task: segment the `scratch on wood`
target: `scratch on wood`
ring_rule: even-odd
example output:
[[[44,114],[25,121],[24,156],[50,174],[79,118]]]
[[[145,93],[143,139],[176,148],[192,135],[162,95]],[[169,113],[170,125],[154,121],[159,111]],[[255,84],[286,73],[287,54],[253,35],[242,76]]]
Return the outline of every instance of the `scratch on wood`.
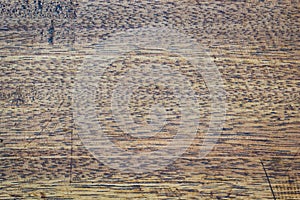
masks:
[[[39,135],[43,132],[44,132],[45,129],[49,126],[52,121],[54,117],[54,113],[53,112],[51,117],[49,121],[48,119],[48,122],[41,130],[38,135]],[[29,146],[27,145],[30,145],[37,137],[32,138],[33,137],[31,137],[26,140],[31,140],[23,147],[25,148]],[[59,111],[64,102],[64,100],[62,100],[62,101],[58,107],[56,111],[57,112]]]
[[[300,148],[298,148],[297,152],[294,154],[296,155],[294,155],[292,160],[295,160],[296,156],[299,154],[300,150]],[[287,174],[291,167],[292,167],[292,163],[285,171],[284,173]]]
[[[273,196],[274,200],[276,200],[276,197],[273,190],[270,180],[264,165],[261,159],[260,161],[262,166],[267,179],[269,186]]]
[[[71,149],[70,158],[71,156],[70,161],[70,165],[69,180],[70,185],[72,182],[72,177],[73,163],[73,129],[71,132]]]

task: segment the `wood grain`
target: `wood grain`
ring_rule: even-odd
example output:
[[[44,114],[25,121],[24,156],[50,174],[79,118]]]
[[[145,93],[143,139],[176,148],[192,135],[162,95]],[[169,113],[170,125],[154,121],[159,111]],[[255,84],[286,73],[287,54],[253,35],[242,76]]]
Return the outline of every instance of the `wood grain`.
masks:
[[[0,83],[1,124],[0,129],[0,199],[276,199],[300,199],[300,157],[299,153],[300,135],[300,126],[299,101],[300,87],[299,20],[299,1],[251,1],[247,2],[233,1],[143,1],[54,1],[48,0],[30,1],[26,0],[12,1],[5,0],[0,2]],[[77,71],[88,55],[92,55],[96,45],[119,32],[134,28],[165,25],[196,39],[200,43],[207,46],[210,51],[210,55],[221,74],[226,92],[226,119],[222,133],[215,147],[206,157],[201,159],[197,157],[205,129],[209,121],[209,93],[201,76],[189,76],[195,89],[203,99],[201,110],[203,123],[193,144],[180,158],[165,168],[158,171],[140,174],[120,172],[105,165],[88,151],[81,141],[74,123],[72,103],[74,83]],[[193,70],[193,66],[184,59],[165,52],[154,55],[132,52],[123,59],[114,62],[106,73],[107,77],[114,77],[119,73],[145,62],[163,62],[172,65],[176,59],[182,73],[188,76]],[[107,132],[120,147],[135,152],[154,150],[172,138],[172,125],[155,140],[138,140],[114,129],[114,124],[101,115],[99,120],[108,126]],[[143,104],[152,102],[138,98],[132,101],[133,112],[138,120],[146,119],[145,111],[139,110]],[[140,96],[147,95],[147,87],[134,94]],[[113,79],[107,79],[107,88],[114,85]],[[103,99],[99,99],[98,104],[105,103]],[[157,91],[153,89],[149,93]]]

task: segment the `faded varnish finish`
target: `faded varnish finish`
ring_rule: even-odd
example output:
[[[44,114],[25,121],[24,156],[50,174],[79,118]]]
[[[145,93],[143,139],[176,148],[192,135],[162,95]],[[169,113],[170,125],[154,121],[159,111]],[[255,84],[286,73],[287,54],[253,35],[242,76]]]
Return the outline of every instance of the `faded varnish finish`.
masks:
[[[300,92],[299,23],[299,1],[253,1],[248,3],[232,1],[140,1],[73,1],[27,0],[11,1],[5,0],[0,2],[0,82],[1,125],[0,131],[0,199],[181,199],[300,199],[300,157],[299,153],[300,131],[299,96]],[[95,159],[80,141],[72,116],[72,91],[76,71],[93,49],[94,45],[106,39],[112,34],[132,28],[147,26],[155,26],[159,24],[165,25],[194,38],[199,42],[209,47],[210,53],[222,76],[227,94],[227,115],[223,132],[213,150],[206,158],[200,159],[196,158],[203,134],[200,128],[194,143],[182,157],[164,169],[152,173],[136,174],[124,173],[111,169]],[[112,71],[106,73],[112,75],[143,62],[163,62],[171,64],[177,59],[183,74],[188,75],[192,66],[183,58],[177,58],[165,52],[158,55],[150,55],[146,53],[132,52],[123,60],[118,60],[110,66]],[[153,141],[136,141],[132,138],[112,130],[107,130],[119,146],[130,151],[154,150],[148,147],[148,143],[162,145],[174,135],[165,132]],[[203,100],[201,110],[204,130],[209,119],[209,97]],[[195,90],[206,96],[208,91],[202,78],[190,76],[194,79]],[[142,108],[141,99],[134,98],[131,107]],[[136,95],[144,95],[146,88],[142,88]],[[139,113],[145,117],[142,110],[133,110],[133,114]],[[156,92],[150,88],[147,92]]]

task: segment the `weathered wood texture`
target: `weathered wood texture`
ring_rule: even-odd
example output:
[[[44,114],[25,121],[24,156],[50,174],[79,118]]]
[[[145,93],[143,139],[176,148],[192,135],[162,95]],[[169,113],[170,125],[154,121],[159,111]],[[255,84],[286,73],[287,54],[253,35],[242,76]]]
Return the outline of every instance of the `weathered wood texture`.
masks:
[[[254,1],[248,2],[226,1],[119,1],[52,1],[48,0],[34,1],[11,1],[5,0],[0,2],[0,83],[0,103],[1,107],[0,122],[0,199],[169,199],[300,199],[300,156],[299,152],[300,130],[299,96],[300,92],[299,21],[299,1]],[[196,39],[200,43],[209,47],[210,53],[223,78],[227,104],[226,119],[222,133],[214,149],[204,158],[198,160],[197,155],[205,127],[209,120],[209,98],[202,101],[203,126],[194,142],[185,154],[167,167],[158,171],[140,174],[126,173],[111,169],[96,159],[83,145],[74,126],[72,107],[74,80],[76,72],[86,56],[93,52],[94,46],[114,34],[128,29],[156,25],[163,24]],[[159,136],[153,141],[137,141],[133,138],[114,131],[112,125],[108,132],[119,146],[130,151],[143,151],[151,145],[162,144],[174,135],[167,133]],[[173,62],[167,52],[160,55],[143,55],[133,52],[123,60],[116,61],[106,77],[114,77],[114,72],[119,72],[143,62]],[[203,95],[209,95],[203,79],[197,77],[195,88]],[[186,60],[178,58],[183,74],[188,74],[192,67]],[[140,103],[148,103],[139,99],[133,99],[132,107],[142,108]],[[145,95],[146,88],[142,88],[136,95]],[[135,111],[145,117],[141,110]],[[102,80],[108,82],[113,79]]]

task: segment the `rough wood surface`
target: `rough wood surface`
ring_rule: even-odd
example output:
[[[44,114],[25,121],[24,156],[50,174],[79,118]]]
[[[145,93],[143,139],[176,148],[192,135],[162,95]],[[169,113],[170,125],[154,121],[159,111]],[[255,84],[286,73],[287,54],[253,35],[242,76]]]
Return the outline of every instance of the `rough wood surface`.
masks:
[[[300,82],[299,21],[299,1],[253,1],[249,2],[229,1],[113,1],[76,1],[26,0],[13,1],[5,0],[0,2],[0,91],[1,119],[0,134],[0,199],[176,199],[300,199],[300,118],[299,107]],[[119,172],[105,165],[95,158],[85,147],[79,137],[74,124],[72,105],[74,83],[76,72],[86,56],[91,54],[96,44],[110,37],[113,33],[146,26],[158,26],[160,23],[196,39],[200,43],[209,47],[210,54],[222,76],[227,101],[226,118],[222,134],[213,150],[203,159],[196,158],[203,132],[209,120],[209,98],[203,100],[201,109],[203,126],[190,148],[178,159],[165,168],[158,171],[140,174]],[[163,145],[168,139],[172,139],[172,127],[153,141],[143,140],[138,141],[114,130],[115,125],[106,131],[120,147],[129,151],[155,150],[156,145]],[[119,60],[112,64],[105,77],[112,77],[117,73],[144,62],[162,62],[172,64],[177,57],[166,52],[153,55],[132,52],[123,60]],[[202,97],[209,95],[203,79],[195,77],[194,81],[196,90]],[[178,58],[180,68],[183,74],[188,74],[193,67],[186,60]],[[151,100],[133,99],[131,107],[142,108],[143,103],[151,103]],[[132,110],[135,117],[139,114],[147,119],[143,110]],[[135,95],[147,95],[147,88],[141,88]],[[114,83],[112,79],[102,80],[108,82]],[[110,123],[100,117],[99,121]],[[157,90],[149,88],[150,93]],[[99,106],[104,99],[99,99]]]

